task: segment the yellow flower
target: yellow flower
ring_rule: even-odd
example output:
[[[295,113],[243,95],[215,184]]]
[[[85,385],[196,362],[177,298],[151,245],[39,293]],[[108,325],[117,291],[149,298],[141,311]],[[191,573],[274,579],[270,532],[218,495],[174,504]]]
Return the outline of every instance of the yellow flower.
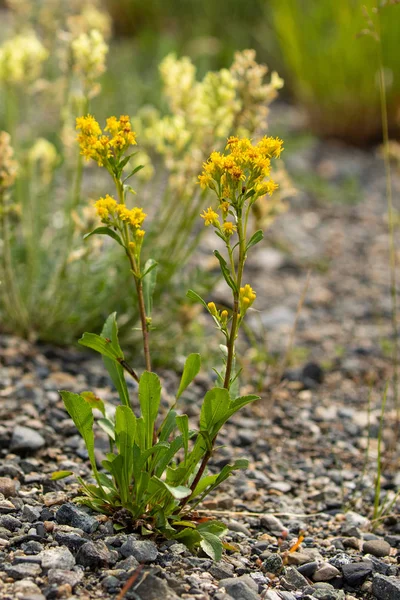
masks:
[[[204,219],[205,223],[204,222],[205,226],[216,225],[218,222],[218,214],[209,207],[208,209],[203,211],[203,213],[199,216]]]
[[[119,120],[114,116],[108,118],[106,122],[106,126],[103,133],[98,122],[90,115],[77,118],[76,123],[76,127],[80,132],[77,138],[81,149],[81,153],[87,160],[92,159],[96,160],[99,166],[106,166],[108,158],[114,154],[116,159],[120,159],[121,155],[127,150],[129,146],[136,144],[136,135],[131,129],[131,125],[129,117],[125,116],[121,116]],[[107,135],[107,131],[111,136]]]
[[[230,136],[227,141],[226,149],[227,149],[232,146],[236,146],[239,142],[239,138],[238,138],[234,136]]]
[[[203,189],[207,189],[205,188],[209,187],[213,180],[210,174],[206,173],[204,173],[198,176],[200,187]]]
[[[199,177],[199,182],[202,188],[210,188],[217,192],[220,200],[228,198],[233,205],[237,202],[243,202],[237,194],[240,189],[239,182],[243,182],[243,186],[249,193],[252,189],[257,193],[253,194],[253,202],[261,195],[267,194],[271,195],[277,186],[274,182],[264,181],[270,176],[271,158],[278,158],[283,148],[283,142],[279,138],[265,137],[254,146],[249,138],[238,138],[232,135],[227,141],[227,154],[222,154],[218,152],[212,152],[207,162],[203,163],[203,170]]]
[[[106,124],[105,131],[109,131],[111,135],[115,135],[118,132],[119,128],[119,122],[114,115],[106,119]]]
[[[147,216],[141,208],[136,207],[129,209],[124,205],[117,205],[117,213],[119,217],[122,221],[127,222],[131,225],[136,228],[140,227]]]
[[[96,201],[94,206],[98,215],[102,221],[107,221],[110,217],[110,216],[114,214],[118,206],[117,201],[107,194],[103,199],[103,197]]]
[[[267,194],[271,197],[273,193],[279,186],[276,182],[271,179],[267,181],[256,185],[256,192],[259,197],[263,196]]]
[[[278,138],[264,137],[257,145],[265,155],[275,158],[279,158],[283,149],[283,141]]]
[[[223,223],[222,227],[224,234],[228,237],[230,237],[237,229],[237,228],[233,223],[226,221],[228,222]]]
[[[252,305],[256,298],[256,294],[249,284],[244,285],[246,286],[240,288],[239,297],[240,311],[241,315],[244,315],[248,308]]]
[[[216,317],[218,316],[218,312],[216,306],[214,302],[209,302],[207,305],[208,308],[211,315]]]

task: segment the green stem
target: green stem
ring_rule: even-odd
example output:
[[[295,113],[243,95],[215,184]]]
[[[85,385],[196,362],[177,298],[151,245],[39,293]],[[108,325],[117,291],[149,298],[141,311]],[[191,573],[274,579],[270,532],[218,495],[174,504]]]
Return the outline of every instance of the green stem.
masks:
[[[227,346],[228,348],[228,353],[224,383],[223,387],[229,390],[233,365],[235,356],[235,342],[238,334],[239,322],[239,293],[242,282],[243,273],[246,256],[246,235],[245,231],[246,227],[247,219],[245,221],[245,227],[243,227],[241,209],[238,209],[237,229],[239,238],[239,254],[236,279],[234,270],[232,274],[235,279],[236,288],[234,292],[234,304],[233,311],[230,334]],[[212,455],[217,436],[215,436],[211,442],[211,446],[206,452],[194,479],[190,487],[192,493],[196,488],[202,477],[209,461]],[[186,505],[190,496],[181,501],[181,509]]]
[[[151,372],[151,360],[149,338],[149,330],[145,306],[143,290],[143,284],[140,271],[140,264],[138,264],[129,246],[130,240],[130,233],[128,224],[124,221],[124,230],[123,234],[125,247],[130,264],[135,283],[138,301],[143,343],[143,347],[145,360],[146,370]],[[114,178],[120,203],[125,205],[125,193],[121,180]]]
[[[243,271],[246,255],[246,242],[245,233],[243,227],[241,211],[238,211],[237,229],[239,238],[239,255],[237,273],[235,282],[236,284],[236,290],[233,295],[234,302],[230,334],[227,346],[228,352],[224,383],[224,388],[229,389],[235,354],[235,343],[238,334],[239,316],[239,298],[240,288],[242,284]]]
[[[6,292],[7,303],[13,312],[20,331],[25,332],[27,331],[29,320],[29,316],[21,300],[19,292],[16,286],[15,278],[13,272],[9,230],[10,225],[7,216],[7,207],[5,201],[4,192],[0,192],[0,220],[3,243],[3,261],[4,281],[8,294]]]

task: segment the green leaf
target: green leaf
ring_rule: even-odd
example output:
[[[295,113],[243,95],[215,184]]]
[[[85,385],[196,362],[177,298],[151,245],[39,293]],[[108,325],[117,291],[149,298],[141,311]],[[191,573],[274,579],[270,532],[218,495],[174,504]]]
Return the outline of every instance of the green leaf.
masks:
[[[89,405],[92,409],[93,408],[100,410],[104,417],[105,415],[105,409],[104,402],[92,392],[88,391],[84,391],[86,392],[81,392],[81,395]]]
[[[199,495],[204,491],[210,486],[213,485],[218,477],[218,474],[214,474],[212,475],[207,475],[201,478],[201,479],[194,490],[191,497],[193,499]]]
[[[202,406],[200,416],[200,430],[208,431],[211,437],[215,436],[214,427],[218,422],[224,419],[229,408],[230,400],[229,391],[224,388],[220,388],[216,387],[208,391],[205,396]]]
[[[227,534],[228,528],[223,522],[216,520],[211,520],[201,523],[197,526],[197,530],[201,533],[201,535],[205,532],[211,533],[217,537],[221,537]]]
[[[242,396],[230,401],[229,406],[227,412],[227,420],[235,413],[248,404],[260,399],[260,397],[256,395],[245,395],[247,396]]]
[[[152,259],[148,259],[144,266],[144,274],[142,275],[143,285],[143,293],[145,305],[146,314],[149,318],[151,316],[153,305],[153,297],[156,284],[157,274],[158,268],[158,263]]]
[[[186,296],[190,299],[196,302],[201,303],[206,310],[208,310],[208,308],[206,302],[194,291],[190,289],[190,290],[187,291]]]
[[[188,356],[185,363],[179,387],[176,397],[178,399],[186,388],[187,388],[199,372],[201,365],[201,359],[200,354],[194,353]]]
[[[148,371],[145,371],[140,378],[139,387],[139,401],[141,409],[141,414],[144,420],[145,426],[145,447],[146,449],[152,446],[153,442],[153,434],[155,421],[157,417],[161,398],[161,384],[157,375]]]
[[[112,346],[111,342],[100,336],[96,334],[85,332],[79,341],[79,344],[90,348],[95,350],[104,356],[105,356],[114,360],[118,360],[118,358],[121,358]]]
[[[246,249],[246,251],[253,246],[254,246],[258,243],[263,239],[263,231],[261,230],[257,230],[252,236],[247,244]]]
[[[121,403],[130,407],[129,394],[124,374],[124,370],[119,361],[103,355],[103,361],[106,368],[120,397]],[[116,353],[119,359],[124,359],[124,355],[118,340],[118,327],[116,318],[116,314],[114,311],[106,320],[101,333],[101,337],[107,340],[111,340],[111,347]]]
[[[123,454],[127,454],[131,455],[136,431],[136,418],[130,407],[120,405],[116,407],[115,420],[115,426],[116,444],[119,451]],[[128,446],[124,448],[121,447],[119,443],[119,439],[122,433],[126,434]]]
[[[136,429],[136,418],[131,409],[127,406],[118,406],[116,410],[115,419],[115,440],[119,453],[119,458],[122,457],[121,471],[121,497],[123,501],[127,502],[129,498],[129,487],[131,483],[133,468],[133,448]]]
[[[183,442],[184,446],[185,460],[186,463],[188,452],[189,432],[189,428],[188,415],[184,414],[185,415],[180,415],[176,417],[176,423],[179,430],[182,434]]]
[[[220,267],[224,278],[229,287],[235,292],[237,292],[237,287],[231,276],[226,260],[222,257],[222,255],[216,250],[215,249],[214,254],[217,258],[220,264]]]
[[[159,486],[164,488],[176,499],[181,499],[185,498],[191,494],[191,489],[182,485],[178,486],[172,486],[168,484],[164,481],[156,477],[152,477],[152,481],[156,480],[158,482]]]
[[[56,481],[70,476],[74,474],[72,471],[60,470],[61,471],[56,471],[52,473],[51,478],[52,481]]]
[[[160,457],[159,457],[154,471],[156,476],[161,477],[167,467],[170,463],[173,458],[182,447],[183,445],[183,440],[182,436],[177,436],[171,443],[169,449]]]
[[[214,560],[218,561],[222,558],[223,546],[221,540],[215,535],[206,531],[202,531],[204,532],[199,532],[202,539],[201,540],[200,545],[204,552]]]
[[[170,409],[160,429],[159,436],[159,441],[167,441],[172,433],[176,426],[176,414],[177,416],[176,410]]]
[[[123,183],[125,183],[131,177],[136,173],[145,167],[143,166],[145,165],[140,165],[136,167],[124,178]]]
[[[93,426],[94,420],[91,407],[81,395],[62,390],[60,393],[67,411],[84,440],[87,449],[90,462],[96,478],[98,474],[94,452],[94,439]]]
[[[178,540],[185,544],[190,550],[194,550],[197,545],[201,542],[201,536],[197,530],[198,529],[194,529],[187,527],[177,533],[178,534],[173,535],[173,539]]]
[[[113,423],[110,419],[106,418],[102,418],[97,421],[98,424],[113,441],[115,440],[115,428]]]
[[[95,234],[106,235],[110,237],[115,240],[118,244],[124,247],[124,245],[121,238],[114,230],[110,228],[105,226],[100,226],[102,227],[98,227],[94,230],[84,235],[83,238],[85,240]]]

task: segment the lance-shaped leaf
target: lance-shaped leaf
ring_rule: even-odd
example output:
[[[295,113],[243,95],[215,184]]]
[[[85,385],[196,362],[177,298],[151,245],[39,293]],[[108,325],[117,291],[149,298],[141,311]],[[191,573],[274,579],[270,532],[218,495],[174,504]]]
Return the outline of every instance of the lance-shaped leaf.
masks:
[[[115,240],[118,244],[124,247],[124,245],[121,238],[114,230],[109,227],[103,226],[99,226],[101,227],[98,227],[94,230],[84,235],[83,238],[84,240],[90,237],[95,234],[106,235],[110,237]]]
[[[151,316],[153,305],[153,297],[155,289],[156,284],[158,267],[158,263],[152,259],[148,259],[144,266],[144,272],[142,276],[143,286],[143,292],[146,314],[149,318]]]
[[[86,392],[81,392],[81,395],[89,405],[92,408],[94,408],[98,410],[105,416],[105,409],[104,402],[92,392],[88,391],[84,391]]]
[[[257,230],[252,236],[247,244],[246,249],[246,251],[253,246],[259,243],[263,238],[263,231],[261,230]]]
[[[226,260],[222,257],[222,255],[216,250],[215,249],[214,254],[217,258],[220,264],[220,266],[224,279],[234,292],[237,292],[237,287],[231,276]]]
[[[103,355],[103,361],[106,368],[120,397],[121,403],[130,407],[129,396],[126,381],[125,382],[124,370],[119,361]],[[116,312],[110,314],[105,323],[102,330],[101,337],[107,340],[111,340],[111,344],[112,348],[116,353],[119,360],[124,360],[124,354],[119,344],[118,337],[118,327],[116,317]]]
[[[184,451],[185,461],[186,463],[188,453],[189,431],[188,415],[184,414],[182,415],[178,415],[176,418],[176,423],[178,428],[182,434],[183,441],[184,445]]]
[[[114,360],[121,358],[116,351],[112,346],[110,341],[96,334],[90,333],[85,332],[79,341],[79,344],[90,348],[95,350],[104,356],[105,356]]]
[[[94,473],[97,479],[98,474],[94,452],[94,439],[93,426],[94,420],[91,407],[81,395],[62,390],[60,393],[67,411],[84,440],[87,449],[90,462]]]
[[[176,397],[178,399],[184,391],[190,384],[199,372],[201,365],[201,359],[200,354],[194,353],[188,356],[185,363],[179,387]]]
[[[214,426],[226,417],[230,401],[229,391],[224,388],[217,388],[217,387],[208,391],[205,396],[202,406],[200,416],[200,430],[208,431],[212,438],[214,434]]]
[[[206,302],[194,291],[190,289],[190,290],[187,291],[186,296],[193,301],[201,303],[206,310],[208,310],[208,308]]]
[[[133,470],[133,450],[136,428],[136,418],[131,409],[126,406],[118,406],[116,410],[115,419],[115,440],[119,453],[119,455],[123,460],[121,464],[121,478],[123,490],[120,491],[123,493],[123,500],[127,501],[129,494],[129,487],[131,482]]]
[[[140,378],[139,387],[139,399],[141,410],[141,414],[143,418],[145,426],[145,445],[146,449],[152,445],[153,441],[154,424],[157,417],[161,398],[161,384],[157,375],[148,371],[145,371]]]

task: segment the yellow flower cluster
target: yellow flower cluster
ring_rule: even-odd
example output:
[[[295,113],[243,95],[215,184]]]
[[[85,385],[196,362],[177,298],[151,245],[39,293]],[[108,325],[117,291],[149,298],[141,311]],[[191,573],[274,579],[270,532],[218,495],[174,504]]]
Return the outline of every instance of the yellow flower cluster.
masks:
[[[252,201],[267,194],[271,196],[278,186],[273,180],[269,179],[271,166],[271,158],[279,158],[283,148],[283,141],[277,138],[265,137],[254,146],[248,138],[229,137],[227,144],[229,154],[225,155],[219,152],[212,152],[207,162],[203,164],[203,172],[198,177],[200,186],[204,189],[209,188],[217,192],[220,199],[226,199],[232,201],[236,201],[236,194],[240,185],[240,190],[244,187],[247,192],[254,190]]]
[[[10,135],[6,132],[2,131],[0,134],[0,193],[2,193],[14,184],[17,174],[18,164],[14,158],[14,151],[10,143]]]
[[[28,32],[16,36],[4,42],[0,49],[0,80],[8,84],[21,85],[34,82],[41,76],[43,62],[48,58],[48,52],[34,32]]]
[[[119,204],[113,197],[106,195],[95,202],[95,208],[98,215],[103,222],[108,225],[112,225],[117,226],[122,224],[117,221],[121,221],[127,223],[134,228],[134,232],[137,237],[143,237],[145,233],[144,231],[140,229],[147,215],[142,208],[135,207],[131,209],[127,208],[125,204]]]
[[[81,132],[77,137],[80,147],[82,155],[88,160],[91,158],[97,162],[99,166],[106,166],[109,158],[112,157],[119,159],[126,150],[132,145],[136,145],[136,135],[132,130],[129,116],[122,116],[118,119],[113,116],[107,119],[105,128],[103,133],[99,124],[93,116],[89,115],[77,118],[76,129]]]
[[[246,286],[240,288],[239,295],[240,314],[243,316],[249,307],[252,305],[256,298],[256,294],[249,284],[244,285]]]
[[[108,47],[101,32],[93,28],[89,33],[82,33],[71,42],[71,47],[73,59],[73,67],[76,73],[81,76],[84,81],[93,84],[93,81],[102,75],[106,68],[105,62],[108,51]]]
[[[225,328],[227,324],[228,318],[228,311],[226,310],[218,311],[218,310],[214,302],[209,302],[207,305],[208,309],[210,313],[217,321],[219,325],[223,328]]]

